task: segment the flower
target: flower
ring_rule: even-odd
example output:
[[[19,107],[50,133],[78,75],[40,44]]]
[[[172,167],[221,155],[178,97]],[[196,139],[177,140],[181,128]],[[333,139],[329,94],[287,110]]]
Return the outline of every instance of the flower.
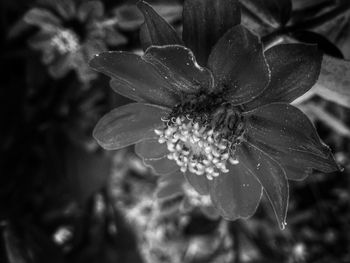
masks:
[[[258,37],[240,25],[240,14],[237,0],[185,0],[183,15],[183,41],[178,37],[173,29],[144,2],[138,3],[145,16],[145,23],[141,31],[145,53],[141,56],[125,52],[105,52],[94,57],[90,63],[93,68],[112,77],[111,86],[117,92],[138,102],[119,107],[106,115],[96,125],[93,135],[100,145],[107,150],[113,150],[136,144],[136,152],[160,174],[178,176],[179,169],[191,185],[200,195],[209,195],[214,206],[225,219],[232,220],[253,216],[264,191],[271,203],[280,226],[284,229],[288,203],[288,180],[302,180],[314,169],[329,173],[338,169],[330,150],[321,140],[309,119],[298,109],[289,103],[309,90],[318,78],[322,56],[315,46],[300,44],[278,45],[264,51]]]
[[[115,45],[119,45],[126,42],[126,38],[119,33],[114,28],[114,24],[117,22],[112,19],[106,19],[102,3],[98,1],[83,1],[78,5],[77,1],[65,0],[51,1],[44,2],[47,4],[42,7],[35,7],[28,11],[24,16],[24,22],[39,27],[39,32],[29,39],[29,45],[34,49],[42,51],[42,60],[44,64],[49,65],[49,73],[56,78],[60,78],[64,76],[71,70],[76,71],[78,78],[85,83],[97,77],[96,73],[89,68],[88,63],[92,56],[107,49],[105,44]]]

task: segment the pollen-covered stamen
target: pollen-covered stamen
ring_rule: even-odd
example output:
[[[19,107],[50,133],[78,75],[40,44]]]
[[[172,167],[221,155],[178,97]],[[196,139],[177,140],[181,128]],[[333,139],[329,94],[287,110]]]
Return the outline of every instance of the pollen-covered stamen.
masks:
[[[54,36],[51,40],[51,44],[60,54],[64,54],[77,51],[79,48],[79,39],[78,37],[73,31],[69,30],[59,30]]]
[[[202,125],[187,116],[188,117],[182,116],[180,117],[174,117],[169,120],[165,120],[167,126],[162,130],[155,130],[155,132],[159,137],[159,143],[166,143],[169,154],[167,155],[168,159],[173,160],[179,165],[182,172],[188,171],[197,175],[204,175],[210,180],[222,173],[228,173],[227,164],[228,161],[233,164],[237,164],[232,146],[233,142],[229,141],[221,135],[219,131],[215,131],[211,126]]]

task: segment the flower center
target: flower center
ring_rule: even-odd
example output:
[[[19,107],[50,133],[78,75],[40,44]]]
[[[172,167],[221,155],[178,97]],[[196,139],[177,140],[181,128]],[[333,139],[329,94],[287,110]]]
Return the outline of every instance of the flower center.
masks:
[[[74,52],[78,50],[79,46],[79,39],[78,37],[73,31],[69,30],[61,30],[57,32],[57,33],[51,40],[51,44],[60,54],[64,54]]]
[[[220,173],[226,173],[230,171],[227,168],[227,162],[234,165],[239,163],[235,156],[236,146],[243,140],[244,128],[244,122],[239,110],[229,104],[220,104],[213,108],[209,108],[204,112],[195,108],[190,111],[186,109],[179,110],[177,106],[166,120],[164,118],[165,127],[161,130],[154,130],[159,137],[159,143],[166,143],[169,151],[167,158],[174,161],[180,166],[180,170],[184,173],[188,171],[197,175],[204,175],[210,180],[220,175]],[[198,104],[201,108],[204,105]]]

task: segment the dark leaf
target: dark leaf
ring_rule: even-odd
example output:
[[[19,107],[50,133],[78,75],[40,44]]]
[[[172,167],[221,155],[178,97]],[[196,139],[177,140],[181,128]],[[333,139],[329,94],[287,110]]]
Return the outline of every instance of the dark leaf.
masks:
[[[331,56],[339,58],[343,58],[343,55],[339,48],[325,37],[319,34],[309,31],[297,31],[292,33],[291,32],[291,36],[296,39],[302,42],[312,44],[317,44],[318,47],[325,53]]]
[[[345,107],[350,108],[350,61],[343,60],[335,58],[325,55],[322,64],[320,76],[314,88],[310,92],[318,95],[327,100],[329,100]]]
[[[291,0],[240,0],[243,6],[244,6],[257,16],[263,21],[269,24],[274,27],[277,27],[281,25],[285,25],[289,21],[291,14],[292,9],[292,5]]]

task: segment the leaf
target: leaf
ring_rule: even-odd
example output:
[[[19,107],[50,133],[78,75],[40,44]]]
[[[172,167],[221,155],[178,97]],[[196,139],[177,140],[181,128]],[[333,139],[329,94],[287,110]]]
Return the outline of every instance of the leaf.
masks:
[[[240,0],[243,6],[245,7],[261,19],[261,20],[274,27],[278,27],[285,24],[289,21],[291,14],[292,9],[292,5],[291,0]]]
[[[334,102],[345,107],[350,108],[350,61],[334,58],[328,55],[324,55],[320,76],[315,86],[311,89],[310,93],[316,94],[327,100]]]
[[[297,31],[292,33],[291,32],[291,36],[296,39],[302,42],[306,43],[315,44],[325,53],[331,56],[339,58],[343,58],[343,55],[339,48],[325,37],[317,33],[316,33],[309,31]]]

